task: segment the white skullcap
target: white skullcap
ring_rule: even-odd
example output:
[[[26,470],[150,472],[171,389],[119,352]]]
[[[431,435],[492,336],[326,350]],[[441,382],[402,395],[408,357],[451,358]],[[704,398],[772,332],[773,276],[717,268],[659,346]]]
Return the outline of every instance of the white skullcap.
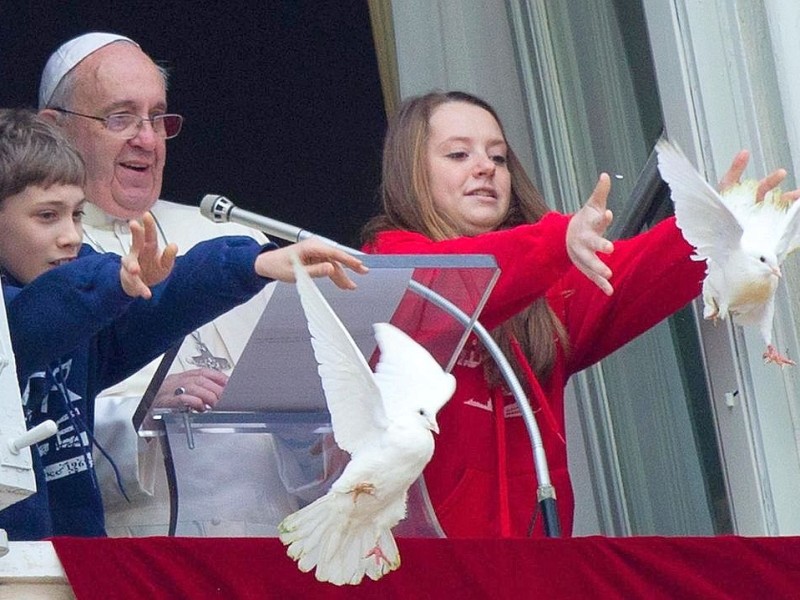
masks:
[[[133,40],[117,34],[94,32],[81,35],[64,43],[50,56],[43,70],[39,90],[39,109],[45,108],[49,102],[56,88],[63,78],[69,72],[88,56],[109,44],[118,41],[125,41],[138,46]]]

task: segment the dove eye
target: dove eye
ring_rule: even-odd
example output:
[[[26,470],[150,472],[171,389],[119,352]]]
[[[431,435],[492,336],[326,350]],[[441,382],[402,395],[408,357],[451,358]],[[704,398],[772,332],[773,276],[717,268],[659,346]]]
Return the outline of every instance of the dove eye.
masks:
[[[425,414],[424,409],[419,409],[419,411],[418,411],[421,416],[424,416]]]
[[[765,263],[766,263],[766,258],[763,256],[762,256],[759,258],[760,262]]]

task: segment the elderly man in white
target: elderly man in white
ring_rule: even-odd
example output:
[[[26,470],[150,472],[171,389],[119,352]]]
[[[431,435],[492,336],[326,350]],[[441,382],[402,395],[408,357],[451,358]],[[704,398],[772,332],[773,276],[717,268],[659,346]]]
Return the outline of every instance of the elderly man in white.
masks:
[[[40,113],[61,126],[83,157],[87,167],[86,195],[89,202],[83,222],[85,241],[98,250],[125,254],[132,240],[126,221],[149,212],[155,217],[162,244],[173,242],[183,251],[203,240],[222,235],[248,235],[265,242],[263,234],[234,224],[216,225],[202,217],[198,209],[158,199],[161,190],[167,140],[179,134],[184,118],[167,112],[167,75],[133,40],[112,33],[89,33],[66,42],[51,55],[43,71],[39,93]],[[211,498],[214,509],[206,519],[178,522],[177,533],[184,535],[229,536],[274,534],[278,521],[298,507],[293,495],[282,491],[273,443],[269,435],[248,434],[236,436],[207,436],[196,449],[196,465],[205,465],[192,480],[195,494]],[[109,462],[97,457],[106,512],[106,522],[109,535],[165,535],[169,522],[168,492],[158,444],[138,439],[130,421],[157,367],[156,362],[97,398],[96,437],[118,465],[130,503],[123,498]],[[171,374],[167,376],[155,400],[159,405],[205,410],[215,406],[231,371],[267,301],[272,285],[262,294],[194,332],[184,341]],[[214,468],[221,456],[236,457],[237,469]],[[260,508],[246,513],[241,507],[253,505]],[[272,489],[265,503],[264,488]],[[244,474],[247,463],[255,467]]]

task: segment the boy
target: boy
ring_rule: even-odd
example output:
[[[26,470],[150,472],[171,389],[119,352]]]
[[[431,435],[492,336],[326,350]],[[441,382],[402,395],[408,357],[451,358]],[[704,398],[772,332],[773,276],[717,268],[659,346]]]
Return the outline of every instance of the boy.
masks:
[[[0,512],[0,527],[5,527],[10,539],[38,539],[54,535],[105,535],[102,503],[91,457],[94,401],[96,394],[142,367],[196,327],[255,295],[271,279],[293,281],[290,253],[298,254],[312,276],[329,276],[342,288],[354,287],[339,262],[361,273],[366,271],[358,259],[312,240],[277,250],[270,244],[263,247],[250,238],[228,237],[202,243],[177,260],[172,245],[160,252],[153,218],[144,217],[144,226],[131,222],[135,242],[127,257],[97,253],[82,244],[83,163],[58,130],[26,110],[0,110],[0,260],[9,326],[28,427],[50,418],[60,427],[56,435],[38,444],[35,454],[38,494]]]

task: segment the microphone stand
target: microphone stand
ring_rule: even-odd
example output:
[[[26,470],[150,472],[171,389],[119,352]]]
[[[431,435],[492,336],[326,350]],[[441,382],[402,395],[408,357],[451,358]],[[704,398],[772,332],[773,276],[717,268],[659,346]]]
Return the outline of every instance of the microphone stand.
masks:
[[[492,337],[479,321],[472,319],[458,307],[442,296],[412,279],[409,283],[409,289],[430,301],[458,320],[466,328],[471,327],[495,361],[515,399],[522,415],[531,441],[534,464],[538,483],[537,498],[543,519],[544,532],[547,537],[560,537],[561,531],[557,511],[555,490],[551,482],[545,451],[539,428],[529,402],[517,377],[504,354]],[[345,246],[304,229],[243,210],[237,210],[235,222],[246,225],[272,236],[291,242],[298,242],[313,237],[353,255],[364,255],[361,251]],[[214,222],[227,222],[231,220],[231,212],[235,207],[234,203],[224,196],[205,195],[201,203],[201,213]]]

